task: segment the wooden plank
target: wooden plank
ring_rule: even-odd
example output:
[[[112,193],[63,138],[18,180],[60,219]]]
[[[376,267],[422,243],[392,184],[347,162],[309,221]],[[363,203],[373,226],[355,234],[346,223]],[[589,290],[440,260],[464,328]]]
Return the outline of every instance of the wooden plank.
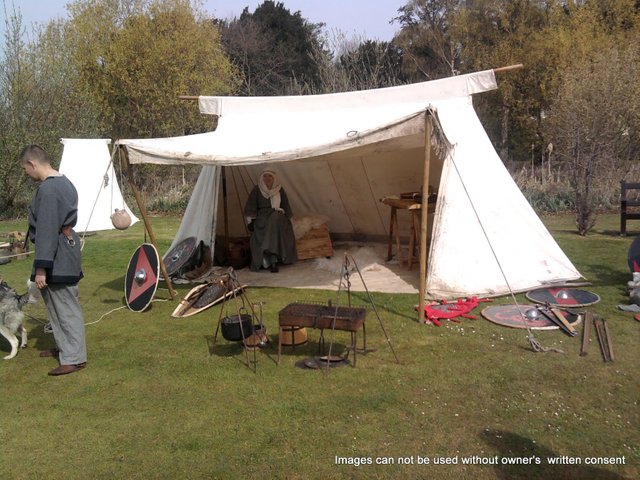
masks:
[[[550,308],[551,312],[559,319],[560,323],[564,326],[565,330],[573,336],[577,335],[577,331],[575,329],[568,321],[561,310],[557,308]]]
[[[612,341],[608,325],[608,321],[607,320],[603,320],[604,329],[606,334],[606,344],[608,349],[609,357],[610,361],[614,361],[614,355]]]
[[[594,325],[596,332],[596,334],[600,347],[604,362],[610,361],[610,359],[605,341],[605,334],[601,318],[594,319]]]
[[[584,356],[588,355],[588,349],[590,338],[590,333],[591,325],[593,321],[593,316],[592,312],[586,312],[585,317],[583,328],[582,344],[581,349],[580,356]]]
[[[540,313],[546,318],[563,331],[569,335],[573,336],[570,332],[557,316],[551,312],[549,308],[538,304],[537,308]]]

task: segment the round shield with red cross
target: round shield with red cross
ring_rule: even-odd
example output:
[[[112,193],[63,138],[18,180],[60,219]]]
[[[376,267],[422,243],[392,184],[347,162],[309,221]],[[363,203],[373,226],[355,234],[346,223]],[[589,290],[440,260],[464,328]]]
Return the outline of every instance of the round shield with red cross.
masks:
[[[545,306],[539,305],[526,304],[520,305],[510,304],[508,305],[498,305],[487,307],[481,312],[483,317],[491,322],[507,327],[525,329],[527,328],[535,330],[554,330],[560,328],[552,319],[553,312]],[[582,320],[579,315],[566,310],[562,310],[565,317],[570,324],[575,327]]]
[[[572,288],[565,288],[557,287],[555,288],[545,288],[528,292],[526,293],[526,297],[530,300],[537,303],[571,308],[574,307],[580,307],[592,305],[600,301],[600,297],[595,293],[584,290]]]
[[[155,247],[151,244],[142,244],[135,251],[130,260],[125,280],[125,297],[127,305],[132,311],[140,312],[146,309],[151,302],[157,289],[159,277],[159,256]]]

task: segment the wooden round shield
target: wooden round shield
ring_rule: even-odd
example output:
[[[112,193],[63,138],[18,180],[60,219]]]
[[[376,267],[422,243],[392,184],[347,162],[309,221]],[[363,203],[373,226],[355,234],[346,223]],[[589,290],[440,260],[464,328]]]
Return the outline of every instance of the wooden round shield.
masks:
[[[526,298],[534,302],[542,304],[548,304],[553,306],[574,307],[579,307],[592,305],[600,301],[600,297],[596,294],[585,290],[570,288],[544,288],[526,293]]]
[[[546,307],[531,304],[517,305],[496,305],[485,308],[482,312],[482,316],[486,319],[492,322],[503,326],[522,329],[529,328],[536,330],[546,330],[559,329],[559,327],[546,316],[547,311]],[[563,310],[563,312],[569,323],[574,326],[580,322],[579,315]]]
[[[127,305],[132,311],[140,312],[146,309],[151,302],[158,286],[159,274],[159,256],[155,247],[151,244],[142,244],[135,251],[130,260],[125,280],[125,297]]]
[[[633,241],[629,248],[628,255],[628,264],[631,272],[640,272],[640,235],[638,235]]]
[[[167,275],[171,277],[173,275],[179,272],[189,262],[196,252],[197,246],[197,241],[196,237],[188,237],[180,242],[174,247],[162,258],[166,269]]]

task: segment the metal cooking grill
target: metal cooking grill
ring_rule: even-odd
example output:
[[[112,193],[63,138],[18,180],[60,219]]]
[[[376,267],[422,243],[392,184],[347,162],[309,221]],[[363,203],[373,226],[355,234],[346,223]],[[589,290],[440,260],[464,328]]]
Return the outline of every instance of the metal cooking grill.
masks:
[[[279,312],[279,322],[280,326],[287,326],[306,327],[324,329],[331,328],[335,328],[336,330],[357,331],[364,322],[366,315],[366,309],[357,307],[337,307],[324,305],[312,304],[292,303]],[[335,327],[333,324],[335,319]]]

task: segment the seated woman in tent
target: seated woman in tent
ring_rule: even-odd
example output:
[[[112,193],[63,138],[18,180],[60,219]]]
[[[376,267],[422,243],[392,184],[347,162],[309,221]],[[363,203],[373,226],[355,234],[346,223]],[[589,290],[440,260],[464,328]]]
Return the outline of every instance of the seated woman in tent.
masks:
[[[252,234],[250,242],[251,256],[250,270],[258,271],[262,266],[274,273],[278,271],[278,263],[291,264],[297,262],[297,254],[294,234],[291,222],[292,212],[287,196],[275,172],[270,170],[264,170],[259,178],[258,185],[254,187],[249,196],[244,210]]]

